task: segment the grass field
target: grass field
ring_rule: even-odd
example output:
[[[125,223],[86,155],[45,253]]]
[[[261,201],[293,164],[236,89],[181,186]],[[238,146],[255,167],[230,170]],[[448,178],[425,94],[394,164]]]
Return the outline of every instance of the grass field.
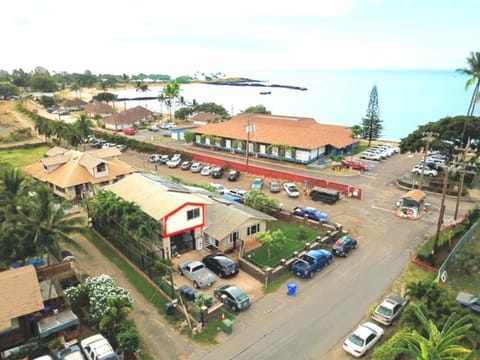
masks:
[[[16,149],[0,150],[0,163],[4,164],[8,164],[16,168],[22,168],[26,166],[36,162],[44,157],[49,148],[48,146],[39,146],[41,147],[36,147],[24,149]]]
[[[281,259],[291,257],[294,251],[298,251],[303,249],[306,242],[313,241],[318,236],[322,234],[306,227],[301,227],[281,221],[270,222],[268,226],[268,230],[273,231],[280,229],[286,237],[287,241],[277,248],[273,247],[270,250],[270,258],[268,258],[268,250],[266,246],[262,246],[251,251],[247,255],[251,261],[261,266],[275,266],[280,263]],[[305,234],[303,240],[301,233]]]

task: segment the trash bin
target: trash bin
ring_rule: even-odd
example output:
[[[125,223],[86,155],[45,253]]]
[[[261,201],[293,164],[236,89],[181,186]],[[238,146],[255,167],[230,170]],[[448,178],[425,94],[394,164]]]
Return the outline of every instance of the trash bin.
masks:
[[[287,286],[287,295],[292,296],[294,296],[296,292],[296,287],[298,286],[294,283],[288,283]]]
[[[229,319],[224,319],[221,324],[222,330],[227,334],[232,334],[233,330],[233,322]]]
[[[174,315],[175,313],[176,308],[176,304],[175,304],[171,302],[167,302],[165,306],[165,310],[167,315]]]

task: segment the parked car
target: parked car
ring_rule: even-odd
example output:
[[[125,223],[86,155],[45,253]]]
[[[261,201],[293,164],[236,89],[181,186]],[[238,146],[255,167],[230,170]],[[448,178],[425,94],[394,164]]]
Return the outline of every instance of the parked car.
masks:
[[[308,219],[321,222],[328,222],[329,218],[329,216],[325,213],[323,213],[317,209],[313,207],[307,207],[303,208],[296,206],[298,207],[294,207],[292,211],[292,215],[293,215]]]
[[[424,166],[420,164],[413,166],[411,172],[417,175],[418,175],[422,174],[422,170],[425,176],[437,176],[438,174],[437,170],[432,169],[426,166]]]
[[[67,250],[62,250],[61,253],[61,257],[62,261],[71,261],[75,259],[74,255],[69,251]]]
[[[281,190],[279,182],[275,181],[273,181],[269,183],[269,191],[272,193],[279,193]]]
[[[350,251],[356,249],[357,245],[357,241],[354,239],[350,237],[345,235],[339,239],[335,242],[332,248],[332,253],[337,256],[343,257],[347,257],[348,256]]]
[[[123,132],[125,135],[129,135],[132,136],[136,134],[136,130],[133,128],[126,128],[128,129],[124,129]]]
[[[222,301],[230,307],[233,311],[237,311],[242,310],[249,308],[250,304],[250,300],[248,296],[242,290],[237,287],[233,285],[224,285],[217,287],[214,291],[214,296],[218,299]]]
[[[180,263],[178,268],[180,275],[185,276],[191,280],[195,288],[205,288],[211,286],[216,280],[216,276],[211,270],[207,269],[203,263],[199,261],[195,260],[187,260]]]
[[[196,162],[191,165],[190,169],[192,173],[198,173],[202,170],[203,164],[199,162]]]
[[[224,173],[224,169],[222,167],[218,166],[217,166],[213,168],[211,174],[212,178],[220,178],[222,177]]]
[[[238,272],[238,268],[235,262],[231,259],[225,255],[220,253],[210,254],[204,257],[202,261],[208,269],[212,270],[215,273],[221,278],[232,276],[236,275]]]
[[[344,167],[356,170],[363,171],[368,171],[369,167],[367,164],[358,161],[350,160],[342,160],[341,165]]]
[[[243,199],[248,193],[248,191],[241,189],[233,188],[228,191],[227,194],[240,198],[242,201],[243,203]]]
[[[168,160],[166,164],[169,168],[175,168],[179,166],[181,162],[181,158],[173,158],[169,160]]]
[[[181,163],[181,169],[184,170],[189,170],[192,165],[192,162],[186,160]]]
[[[252,180],[251,189],[254,190],[262,190],[263,186],[263,180],[264,179],[256,177],[258,178],[254,178],[253,182]]]
[[[160,161],[161,155],[159,154],[152,154],[148,157],[148,161],[153,163],[158,162]]]
[[[119,151],[123,152],[123,151],[127,150],[128,146],[124,144],[118,144],[117,143],[116,148],[120,150]]]
[[[285,183],[284,182],[283,187],[286,192],[288,196],[294,198],[299,197],[300,193],[298,188],[297,187],[294,183]]]
[[[380,154],[372,152],[366,151],[360,154],[360,156],[361,159],[371,160],[380,161],[382,160],[382,156]]]
[[[309,195],[313,201],[320,201],[324,203],[331,204],[331,205],[336,203],[340,198],[340,192],[336,190],[332,190],[318,187],[313,187],[311,190]]]
[[[405,307],[408,301],[405,299],[395,294],[391,294],[386,297],[377,307],[374,311],[372,315],[372,319],[384,325],[391,325],[398,318]]]
[[[170,137],[172,136],[172,132],[169,130],[164,131],[162,132],[162,136],[166,137]]]
[[[343,343],[343,349],[348,353],[357,358],[365,355],[380,339],[384,335],[384,330],[379,326],[371,322],[366,322],[358,327]]]
[[[158,162],[161,164],[166,164],[169,160],[169,155],[165,154],[163,155],[161,155]]]
[[[333,257],[331,252],[323,249],[317,250],[311,250],[306,253],[299,258],[293,263],[291,268],[294,273],[303,278],[311,278],[314,276],[315,272],[320,271],[324,267],[329,265],[332,261]]]
[[[57,360],[81,360],[85,359],[83,355],[79,346],[75,344],[70,346],[69,346],[57,352],[56,357]]]
[[[240,176],[240,172],[236,170],[231,170],[228,175],[228,181],[236,181],[238,180]]]
[[[212,166],[206,165],[201,169],[201,172],[200,172],[202,176],[210,176],[212,172],[213,168]]]
[[[114,351],[110,343],[101,334],[97,334],[81,340],[80,345],[82,350],[84,354],[88,360],[97,360],[102,359],[115,360],[119,360],[118,355]]]
[[[223,185],[215,183],[210,183],[209,186],[213,188],[215,192],[216,192],[221,195],[223,195],[227,190]]]
[[[148,127],[148,130],[152,132],[158,132],[159,130],[159,128],[155,125],[153,126]]]
[[[479,296],[477,296],[464,292],[459,292],[456,298],[456,302],[465,307],[478,314],[480,314],[480,300]]]

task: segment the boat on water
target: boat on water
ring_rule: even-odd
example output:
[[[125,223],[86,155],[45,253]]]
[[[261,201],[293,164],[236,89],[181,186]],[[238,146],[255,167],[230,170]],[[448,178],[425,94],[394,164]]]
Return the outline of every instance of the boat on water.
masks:
[[[271,91],[262,91],[261,90],[260,95],[270,95],[271,93]]]

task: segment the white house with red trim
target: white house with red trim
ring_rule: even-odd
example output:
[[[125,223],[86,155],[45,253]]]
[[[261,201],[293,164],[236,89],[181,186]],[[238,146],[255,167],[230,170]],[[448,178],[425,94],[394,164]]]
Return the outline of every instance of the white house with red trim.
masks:
[[[267,222],[276,219],[270,216],[240,204],[234,203],[203,189],[185,186],[160,177],[156,175],[143,173],[134,173],[105,188],[124,200],[135,203],[148,215],[162,224],[162,231],[156,250],[161,257],[168,258],[193,250],[200,250],[205,247],[223,251],[237,248],[240,242],[252,237],[256,233],[266,230]]]

